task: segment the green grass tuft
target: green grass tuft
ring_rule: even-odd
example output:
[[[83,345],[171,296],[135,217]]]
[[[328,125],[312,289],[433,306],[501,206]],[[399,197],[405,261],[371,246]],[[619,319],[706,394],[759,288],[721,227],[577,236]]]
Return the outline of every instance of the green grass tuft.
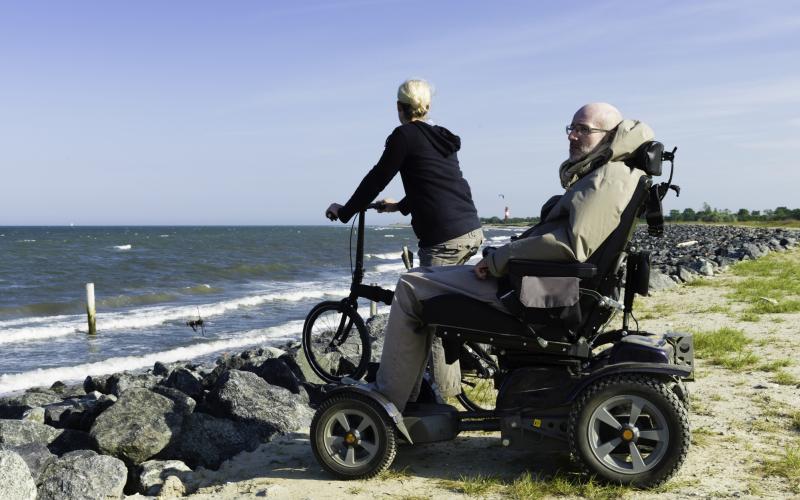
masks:
[[[792,430],[799,432],[800,432],[800,410],[799,410],[792,412],[790,415],[790,423]]]
[[[706,278],[698,278],[694,280],[686,283],[685,282],[685,286],[692,287],[710,287],[719,286],[719,284],[713,282],[713,281]]]
[[[796,385],[800,384],[800,380],[792,374],[783,370],[777,370],[770,381],[782,385]]]
[[[503,487],[503,483],[499,478],[491,476],[486,476],[479,474],[475,476],[462,476],[457,480],[444,480],[440,482],[440,486],[451,491],[468,495],[472,497],[484,495],[490,493]]]
[[[726,327],[710,332],[696,332],[693,337],[697,356],[707,360],[713,364],[737,371],[753,368],[760,359],[746,347],[751,343],[742,330]]]
[[[770,475],[783,477],[789,480],[792,484],[792,490],[796,493],[800,493],[800,444],[795,444],[785,449],[783,456],[773,460],[766,460],[763,466],[763,470],[766,474]]]
[[[793,360],[788,358],[784,358],[764,363],[758,366],[758,370],[768,372],[773,372],[778,370],[781,368],[785,368],[793,365]]]

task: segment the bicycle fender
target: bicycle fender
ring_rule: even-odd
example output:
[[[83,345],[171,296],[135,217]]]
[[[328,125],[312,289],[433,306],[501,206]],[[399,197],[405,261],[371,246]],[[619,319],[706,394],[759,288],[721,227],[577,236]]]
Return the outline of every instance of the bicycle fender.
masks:
[[[403,418],[402,413],[398,410],[396,406],[383,395],[369,385],[340,385],[328,393],[329,396],[336,394],[340,394],[344,392],[354,392],[368,397],[380,405],[391,419],[397,429],[409,444],[414,444],[407,429],[403,422]]]

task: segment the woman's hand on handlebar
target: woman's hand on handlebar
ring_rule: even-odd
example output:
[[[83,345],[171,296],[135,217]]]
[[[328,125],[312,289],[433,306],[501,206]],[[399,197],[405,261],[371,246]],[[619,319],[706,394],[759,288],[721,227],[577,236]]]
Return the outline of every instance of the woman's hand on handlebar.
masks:
[[[488,264],[486,256],[475,265],[473,270],[477,278],[481,280],[486,280],[490,276]]]
[[[342,205],[335,203],[331,203],[329,207],[325,210],[325,215],[329,220],[334,221],[338,219],[338,212],[342,207]]]
[[[380,206],[375,209],[380,213],[384,213],[395,212],[399,210],[397,201],[391,198],[386,198],[378,202]]]

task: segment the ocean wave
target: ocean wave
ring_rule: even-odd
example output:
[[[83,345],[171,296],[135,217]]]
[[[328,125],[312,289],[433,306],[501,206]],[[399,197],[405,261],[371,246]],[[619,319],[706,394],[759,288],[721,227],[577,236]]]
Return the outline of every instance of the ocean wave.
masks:
[[[396,236],[393,234],[385,234],[384,237],[387,238],[393,238]]]
[[[491,237],[487,240],[493,242],[506,241],[510,240],[510,236],[494,236],[496,237]]]
[[[400,272],[406,270],[404,263],[397,263],[395,264],[382,264],[376,265],[373,271],[380,273],[391,272]]]
[[[329,296],[342,297],[349,295],[349,289],[345,288],[320,289],[318,284],[306,284],[308,290],[298,290],[287,292],[267,293],[227,300],[209,304],[195,304],[176,307],[162,306],[143,308],[125,312],[106,313],[98,312],[97,317],[97,332],[115,330],[145,328],[171,321],[182,321],[188,318],[196,318],[198,309],[203,318],[218,316],[241,307],[253,307],[267,302],[282,301],[295,302],[307,299],[322,298]],[[46,340],[78,333],[84,333],[88,330],[85,315],[71,315],[42,318],[29,318],[20,320],[0,321],[0,345],[19,342]]]
[[[397,251],[395,252],[385,253],[371,254],[367,254],[364,256],[370,259],[395,260],[401,260],[402,251]]]
[[[113,247],[113,248],[117,250],[124,251],[131,250],[132,246],[131,244],[126,244],[124,245],[117,245]]]
[[[189,287],[186,287],[182,290],[186,293],[193,294],[208,294],[218,292],[222,289],[215,287],[210,286],[212,285],[206,284],[201,284]]]
[[[269,328],[241,332],[234,338],[224,339],[187,346],[141,356],[131,356],[110,358],[102,361],[72,366],[38,369],[20,373],[0,375],[0,395],[36,386],[48,386],[57,381],[69,382],[82,380],[89,375],[103,375],[123,371],[140,369],[153,365],[157,360],[166,363],[184,360],[190,360],[227,350],[244,348],[250,346],[294,339],[298,338],[303,324],[302,319]]]

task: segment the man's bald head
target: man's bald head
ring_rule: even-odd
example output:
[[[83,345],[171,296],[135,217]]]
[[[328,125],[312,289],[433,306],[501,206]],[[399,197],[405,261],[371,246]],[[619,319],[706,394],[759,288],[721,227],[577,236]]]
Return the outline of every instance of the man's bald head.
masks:
[[[617,126],[623,119],[621,114],[617,108],[607,103],[591,103],[583,106],[576,112],[571,123],[572,129],[568,136],[570,142],[569,159],[573,161],[584,157],[590,153],[609,136],[609,132]]]

